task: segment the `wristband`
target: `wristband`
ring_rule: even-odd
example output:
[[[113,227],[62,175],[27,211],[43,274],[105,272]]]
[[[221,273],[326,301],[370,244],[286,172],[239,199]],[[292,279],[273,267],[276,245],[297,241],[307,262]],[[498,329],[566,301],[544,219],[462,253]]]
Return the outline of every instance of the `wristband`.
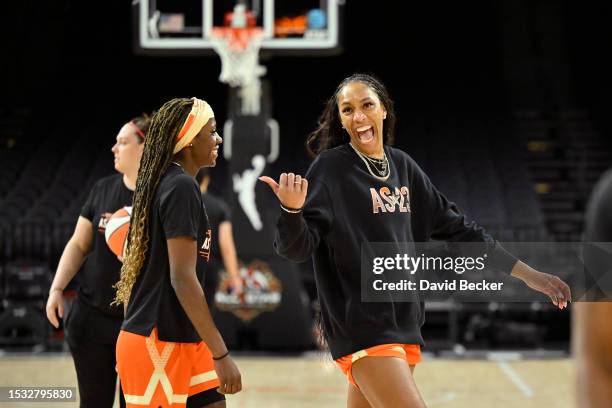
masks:
[[[280,205],[281,209],[289,213],[300,213],[302,210],[302,208],[298,209],[290,208],[291,207],[286,207],[281,204]]]
[[[214,357],[213,355],[212,359],[216,361],[220,360],[228,356],[230,352],[229,353],[229,349],[226,353],[218,357]]]

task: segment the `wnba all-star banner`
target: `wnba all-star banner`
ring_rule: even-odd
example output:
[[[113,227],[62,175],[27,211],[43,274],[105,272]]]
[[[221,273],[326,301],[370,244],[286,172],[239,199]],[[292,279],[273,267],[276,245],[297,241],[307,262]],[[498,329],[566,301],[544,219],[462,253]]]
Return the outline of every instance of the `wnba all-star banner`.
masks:
[[[222,270],[221,279],[215,295],[215,306],[218,311],[215,316],[215,321],[225,340],[231,348],[246,342],[254,343],[250,347],[277,349],[307,349],[313,345],[312,320],[309,308],[308,296],[304,291],[296,265],[276,256],[268,258],[240,258],[240,276],[242,280],[244,293],[236,294],[232,289],[229,276]],[[291,322],[291,330],[287,330],[286,322]]]

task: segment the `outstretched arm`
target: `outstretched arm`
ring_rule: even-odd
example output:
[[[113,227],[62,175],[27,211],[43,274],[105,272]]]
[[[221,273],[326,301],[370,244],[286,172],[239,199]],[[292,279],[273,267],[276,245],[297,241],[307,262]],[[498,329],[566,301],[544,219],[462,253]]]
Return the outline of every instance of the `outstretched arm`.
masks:
[[[458,242],[483,242],[487,247],[487,251],[490,255],[490,259],[497,268],[510,272],[511,276],[521,279],[527,286],[548,296],[556,307],[563,309],[571,299],[571,292],[569,286],[559,278],[553,275],[537,271],[509,254],[498,242],[474,222],[468,222],[457,206],[440,193],[420,168],[414,163],[414,171],[413,188],[419,189],[418,194],[428,198],[415,203],[416,210],[422,214],[432,213],[432,217],[420,217],[419,227],[434,239],[438,240]]]

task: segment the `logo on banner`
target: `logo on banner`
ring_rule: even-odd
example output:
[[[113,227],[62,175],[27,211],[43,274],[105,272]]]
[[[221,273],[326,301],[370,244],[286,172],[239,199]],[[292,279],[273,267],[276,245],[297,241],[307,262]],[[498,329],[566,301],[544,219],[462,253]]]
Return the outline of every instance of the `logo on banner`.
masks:
[[[253,168],[248,168],[243,171],[241,175],[237,173],[233,174],[233,190],[238,196],[238,201],[243,211],[249,220],[252,226],[256,231],[260,231],[263,227],[260,215],[256,204],[255,187],[258,181],[258,177],[262,174],[265,167],[265,157],[259,154],[253,157],[251,161]]]
[[[249,322],[261,313],[271,311],[275,309],[280,305],[282,297],[282,285],[280,281],[273,273],[267,263],[260,260],[254,260],[247,266],[240,264],[240,275],[243,285],[243,293],[239,295],[233,292],[231,285],[231,278],[227,272],[223,273],[220,284],[215,295],[215,302],[219,310],[232,313],[245,322]]]

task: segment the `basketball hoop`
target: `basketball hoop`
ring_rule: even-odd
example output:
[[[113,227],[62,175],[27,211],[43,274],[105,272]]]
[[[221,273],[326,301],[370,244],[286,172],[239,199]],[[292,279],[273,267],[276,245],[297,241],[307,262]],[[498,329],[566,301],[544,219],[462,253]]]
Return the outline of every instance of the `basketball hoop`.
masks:
[[[214,48],[221,58],[222,68],[219,80],[233,87],[240,87],[239,94],[242,100],[241,111],[243,115],[256,115],[260,114],[261,84],[260,77],[266,73],[266,67],[259,65],[259,52],[263,38],[263,32],[262,28],[244,27],[214,27],[210,37]]]

